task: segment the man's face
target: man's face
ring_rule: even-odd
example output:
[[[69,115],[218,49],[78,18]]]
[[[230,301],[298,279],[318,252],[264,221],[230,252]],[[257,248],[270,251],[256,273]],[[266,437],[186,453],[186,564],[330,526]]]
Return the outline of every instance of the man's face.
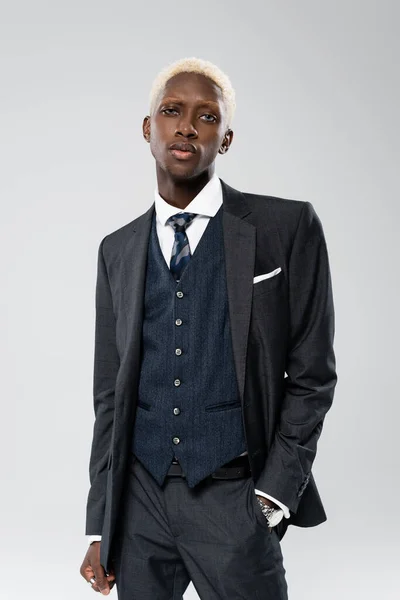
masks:
[[[180,73],[169,80],[159,96],[153,115],[144,119],[143,126],[143,133],[146,139],[150,141],[150,148],[159,168],[167,172],[176,180],[189,179],[197,176],[207,169],[214,161],[219,151],[222,155],[228,149],[234,133],[226,127],[226,109],[223,102],[221,90],[213,81],[201,74],[193,73]],[[183,152],[169,147],[174,144],[187,144],[194,152]]]

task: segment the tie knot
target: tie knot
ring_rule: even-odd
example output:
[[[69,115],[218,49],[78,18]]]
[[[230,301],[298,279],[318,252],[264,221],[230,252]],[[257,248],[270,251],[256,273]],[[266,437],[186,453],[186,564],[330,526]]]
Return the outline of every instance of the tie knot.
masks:
[[[170,217],[167,221],[174,229],[177,232],[185,230],[192,221],[197,214],[196,213],[181,212],[183,213],[178,213]]]

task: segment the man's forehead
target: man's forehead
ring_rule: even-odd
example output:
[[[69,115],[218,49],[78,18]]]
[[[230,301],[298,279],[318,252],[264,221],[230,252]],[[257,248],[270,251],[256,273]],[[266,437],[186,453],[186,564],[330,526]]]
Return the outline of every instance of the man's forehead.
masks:
[[[191,96],[189,99],[191,103],[196,104],[200,106],[206,106],[217,109],[221,106],[217,101],[204,98],[203,96],[195,97]],[[183,105],[187,103],[187,99],[183,96],[175,95],[169,95],[169,94],[161,97],[161,102],[168,103],[168,102],[180,105]]]
[[[167,101],[166,100],[177,103],[184,103],[187,98],[198,103],[215,107],[219,107],[222,100],[222,90],[210,79],[201,74],[193,73],[180,73],[167,81],[159,97],[160,100]],[[180,75],[198,75],[200,78],[187,78]],[[200,90],[197,88],[196,83],[202,83],[202,89]],[[207,90],[204,90],[204,84],[206,84]]]

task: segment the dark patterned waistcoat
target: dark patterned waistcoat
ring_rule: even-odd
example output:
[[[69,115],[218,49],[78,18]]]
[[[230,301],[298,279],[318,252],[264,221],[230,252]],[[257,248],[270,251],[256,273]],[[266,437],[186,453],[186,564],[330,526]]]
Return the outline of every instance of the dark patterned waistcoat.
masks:
[[[142,353],[138,400],[132,442],[132,451],[161,486],[174,455],[178,458],[187,479],[188,486],[192,487],[221,466],[246,450],[241,406],[233,358],[226,282],[221,207],[209,222],[188,264],[182,272],[180,282],[176,282],[161,252],[156,229],[156,217],[154,212],[148,250],[142,336]]]

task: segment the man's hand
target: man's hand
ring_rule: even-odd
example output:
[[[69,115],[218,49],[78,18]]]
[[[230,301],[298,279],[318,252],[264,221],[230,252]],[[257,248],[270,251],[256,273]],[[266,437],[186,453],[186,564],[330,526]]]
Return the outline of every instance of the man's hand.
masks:
[[[115,574],[111,569],[110,572],[107,576],[103,567],[100,563],[100,541],[94,542],[90,545],[80,568],[80,573],[88,583],[93,576],[96,581],[92,585],[92,589],[95,591],[100,592],[104,595],[108,595],[115,582]]]
[[[266,505],[279,510],[280,508],[279,506],[272,501],[267,498],[266,498],[263,496],[256,494],[257,498],[261,499]]]

